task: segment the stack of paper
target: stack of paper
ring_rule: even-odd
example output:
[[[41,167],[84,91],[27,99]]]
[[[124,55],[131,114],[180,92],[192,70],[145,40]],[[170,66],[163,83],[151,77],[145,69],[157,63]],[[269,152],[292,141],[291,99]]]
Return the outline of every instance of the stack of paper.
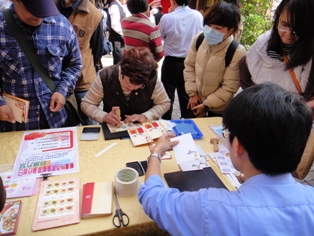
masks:
[[[173,149],[177,162],[182,170],[183,171],[201,170],[206,167],[210,167],[209,166],[206,160],[206,154],[202,151],[200,147],[198,148],[195,143],[190,133],[186,133],[188,134],[181,135],[171,139],[171,141],[179,140],[179,141],[178,145],[174,146]]]

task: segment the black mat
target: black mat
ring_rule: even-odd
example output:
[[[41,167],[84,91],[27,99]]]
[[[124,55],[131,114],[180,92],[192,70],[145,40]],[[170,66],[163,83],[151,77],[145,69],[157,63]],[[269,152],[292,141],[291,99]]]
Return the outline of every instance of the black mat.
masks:
[[[120,139],[129,138],[129,135],[127,131],[126,131],[111,133],[106,123],[103,123],[101,124],[104,136],[104,139],[107,140],[116,139]]]
[[[188,171],[182,172],[182,171],[167,173],[163,174],[167,182],[169,187],[180,189],[178,190],[182,192],[185,191],[197,191],[202,188],[207,188],[211,187],[216,188],[223,188],[227,189],[223,183],[212,169],[213,168],[210,167],[206,168],[202,169],[204,170],[196,171]]]

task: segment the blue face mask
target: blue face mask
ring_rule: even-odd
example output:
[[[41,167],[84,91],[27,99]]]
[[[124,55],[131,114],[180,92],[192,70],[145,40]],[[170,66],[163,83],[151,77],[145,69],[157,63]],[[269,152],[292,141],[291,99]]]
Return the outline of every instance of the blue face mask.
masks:
[[[211,28],[210,26],[206,25],[204,27],[204,35],[206,40],[208,44],[212,46],[213,45],[220,44],[218,43],[222,42],[223,38],[225,34]]]

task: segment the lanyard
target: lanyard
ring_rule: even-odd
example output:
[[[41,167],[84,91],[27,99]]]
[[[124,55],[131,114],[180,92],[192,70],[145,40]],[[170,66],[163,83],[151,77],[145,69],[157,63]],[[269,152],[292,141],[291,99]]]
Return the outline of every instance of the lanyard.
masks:
[[[302,90],[300,85],[293,70],[291,69],[289,69],[289,72],[295,85],[295,86],[300,94],[302,94]],[[284,53],[283,58],[286,64],[289,62],[289,61],[286,55]]]

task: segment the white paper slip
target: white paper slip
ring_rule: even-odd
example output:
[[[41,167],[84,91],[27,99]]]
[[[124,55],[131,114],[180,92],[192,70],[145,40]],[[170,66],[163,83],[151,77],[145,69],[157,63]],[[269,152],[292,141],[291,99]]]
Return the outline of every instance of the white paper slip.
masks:
[[[205,167],[209,167],[204,157],[201,158],[199,154],[198,149],[190,133],[186,133],[188,134],[181,135],[171,139],[171,141],[179,140],[179,141],[178,145],[174,146],[173,149],[177,162],[182,170],[183,171],[201,170]]]
[[[107,147],[95,155],[96,159],[97,158],[103,154],[110,149],[114,147],[117,143],[115,142],[111,144]]]

